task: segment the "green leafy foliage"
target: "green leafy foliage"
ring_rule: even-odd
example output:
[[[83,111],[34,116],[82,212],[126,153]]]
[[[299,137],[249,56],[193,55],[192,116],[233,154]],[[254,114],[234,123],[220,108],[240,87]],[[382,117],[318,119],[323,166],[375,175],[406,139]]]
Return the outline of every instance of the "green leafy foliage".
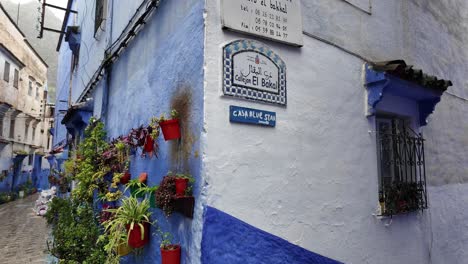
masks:
[[[107,190],[103,177],[111,171],[109,167],[102,165],[102,155],[104,151],[106,151],[109,146],[105,140],[106,138],[106,134],[103,123],[92,118],[90,121],[90,125],[85,129],[85,138],[78,148],[77,154],[80,158],[76,160],[75,178],[77,181],[77,185],[73,192],[73,196],[79,200],[91,202],[94,194],[94,190],[99,189],[104,192]]]
[[[69,264],[74,263],[84,263],[93,264],[104,263],[106,258],[106,252],[104,251],[105,239],[98,240],[100,233],[98,223],[95,217],[91,204],[81,202],[71,199],[54,198],[46,215],[47,222],[52,226],[52,234],[54,238],[53,242],[48,241],[48,245],[49,253],[59,259],[59,263]]]
[[[105,236],[103,235],[100,240],[104,240],[104,237],[107,236],[107,242],[104,247],[108,255],[105,263],[119,263],[119,257],[116,252],[118,246],[124,243],[128,243],[128,237],[131,230],[138,224],[143,230],[143,223],[149,223],[154,225],[156,223],[151,223],[149,218],[151,214],[149,210],[150,207],[148,199],[143,199],[140,203],[137,198],[131,197],[127,197],[122,200],[122,204],[119,208],[105,209],[105,211],[110,213],[114,216],[102,223],[105,229]],[[145,233],[142,232],[142,240]],[[127,226],[129,226],[128,233],[127,232]]]

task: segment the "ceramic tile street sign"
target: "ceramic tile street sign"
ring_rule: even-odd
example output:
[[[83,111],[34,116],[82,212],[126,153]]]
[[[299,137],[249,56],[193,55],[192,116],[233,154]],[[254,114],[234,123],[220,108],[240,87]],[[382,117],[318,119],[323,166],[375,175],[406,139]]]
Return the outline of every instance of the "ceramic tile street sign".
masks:
[[[243,32],[278,41],[297,46],[303,46],[303,41],[302,37],[303,33],[301,7],[300,0],[222,0],[221,8],[222,18],[222,23],[223,27],[236,31]]]
[[[223,87],[223,92],[225,95],[239,97],[247,99],[282,105],[285,106],[287,102],[286,83],[286,66],[282,59],[268,47],[259,42],[248,40],[237,40],[225,46],[223,54],[223,71],[224,76]]]
[[[275,127],[276,123],[276,113],[262,110],[255,109],[236,106],[230,106],[230,122],[235,123],[242,123],[258,125],[265,126]]]

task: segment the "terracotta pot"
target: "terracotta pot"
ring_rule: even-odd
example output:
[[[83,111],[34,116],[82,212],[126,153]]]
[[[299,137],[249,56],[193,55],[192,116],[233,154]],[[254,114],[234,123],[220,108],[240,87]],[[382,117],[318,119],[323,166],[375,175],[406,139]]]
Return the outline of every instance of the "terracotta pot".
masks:
[[[171,140],[178,139],[181,137],[179,122],[179,120],[177,119],[170,119],[172,120],[168,120],[160,122],[159,124],[163,133],[163,134],[165,141]]]
[[[175,247],[175,249],[170,250],[166,250],[162,248],[160,249],[161,251],[161,256],[162,264],[178,264],[180,263],[181,251],[180,245],[171,245]]]
[[[139,178],[139,182],[142,183],[146,183],[148,176],[149,175],[145,172],[141,173],[140,172]]]
[[[128,238],[128,245],[133,248],[138,248],[142,247],[149,242],[149,231],[150,227],[149,223],[143,223],[143,230],[141,230],[140,226],[136,222],[133,229],[130,232]],[[126,225],[127,231],[130,229],[130,225]],[[143,239],[141,239],[141,235],[143,231]]]
[[[122,177],[121,176],[120,183],[122,184],[126,184],[130,181],[131,177],[131,173],[130,175],[129,171],[126,171]]]
[[[176,196],[179,197],[185,196],[185,192],[188,184],[188,179],[184,178],[176,178],[175,181],[176,192]]]

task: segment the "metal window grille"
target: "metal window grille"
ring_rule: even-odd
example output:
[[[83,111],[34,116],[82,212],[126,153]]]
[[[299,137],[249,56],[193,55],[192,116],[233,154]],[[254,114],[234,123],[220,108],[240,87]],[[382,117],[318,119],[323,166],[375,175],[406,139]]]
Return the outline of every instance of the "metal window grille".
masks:
[[[424,139],[421,134],[416,133],[408,127],[404,120],[398,119],[382,119],[377,121],[378,127],[377,138],[379,165],[379,201],[381,208],[382,215],[388,216],[426,209],[427,205],[426,178],[425,172]]]

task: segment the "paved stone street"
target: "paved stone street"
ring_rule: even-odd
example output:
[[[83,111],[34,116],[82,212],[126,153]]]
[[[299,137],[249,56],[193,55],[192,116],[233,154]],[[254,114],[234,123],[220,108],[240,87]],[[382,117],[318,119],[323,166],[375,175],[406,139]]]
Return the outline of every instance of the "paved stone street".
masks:
[[[43,252],[47,249],[46,240],[48,236],[48,230],[46,221],[43,217],[37,216],[33,210],[35,201],[38,197],[38,193],[22,199],[17,200],[0,206],[0,263],[5,264],[45,263],[47,254]]]

